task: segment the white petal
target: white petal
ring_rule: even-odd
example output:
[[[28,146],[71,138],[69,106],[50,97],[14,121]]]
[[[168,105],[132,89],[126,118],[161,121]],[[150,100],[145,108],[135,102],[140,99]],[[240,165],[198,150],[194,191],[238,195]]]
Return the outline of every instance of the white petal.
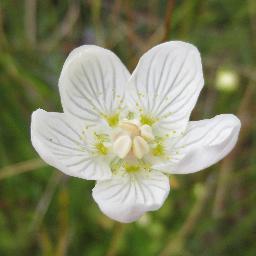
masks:
[[[108,181],[98,181],[93,190],[93,197],[104,214],[105,213],[108,217],[121,222],[128,223],[136,220],[146,212],[156,210],[160,208],[164,202],[169,192],[170,187],[169,184],[169,180],[167,176],[157,171],[140,171],[138,172],[130,173],[124,172],[114,175],[112,179]]]
[[[175,131],[182,132],[185,128],[189,119],[191,111],[193,109],[204,83],[200,55],[196,47],[187,43],[176,41],[166,42],[151,49],[142,56],[138,64],[129,81],[130,91],[130,102],[134,109],[138,109],[142,114],[150,117],[158,122],[158,127],[165,132]]]
[[[82,138],[83,127],[77,119],[73,120],[71,117],[67,117],[64,113],[57,113],[49,112],[39,109],[37,111],[33,112],[31,126],[31,138],[33,146],[44,161],[68,175],[90,180],[100,180],[109,179],[112,175],[111,171],[107,163],[103,161],[100,157],[97,158],[92,152],[88,145]]]
[[[130,74],[116,55],[108,50],[94,45],[88,46],[82,46],[72,51],[66,61],[63,67],[59,81],[59,86],[61,97],[62,105],[65,113],[68,113],[80,119],[86,121],[90,125],[94,125],[103,119],[118,114],[123,107],[124,93],[125,86],[129,78]]]
[[[207,120],[189,122],[187,129],[183,135],[170,145],[170,161],[167,163],[160,164],[153,167],[153,168],[169,173],[183,174],[196,172],[206,168],[214,164],[226,156],[234,147],[237,141],[241,124],[238,118],[230,114],[222,114],[224,115],[219,115],[211,119],[205,119]]]

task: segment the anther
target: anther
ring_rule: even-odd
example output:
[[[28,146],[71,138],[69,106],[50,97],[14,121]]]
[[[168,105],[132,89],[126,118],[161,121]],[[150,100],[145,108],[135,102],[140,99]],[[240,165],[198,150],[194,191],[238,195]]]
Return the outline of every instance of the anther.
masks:
[[[113,146],[113,150],[116,155],[120,158],[125,158],[131,149],[132,145],[132,141],[129,135],[124,135],[120,136],[114,141]]]
[[[141,136],[145,139],[149,141],[155,140],[153,139],[155,138],[151,127],[152,126],[147,125],[144,125],[140,127]]]
[[[134,136],[133,143],[132,147],[133,153],[138,159],[142,159],[149,151],[149,146],[147,142],[141,137],[140,136],[136,136],[135,138]]]
[[[130,122],[124,122],[126,121],[122,122],[121,122],[119,126],[120,128],[129,133],[129,135],[133,137],[138,136],[140,135],[140,131],[137,125],[134,124]]]

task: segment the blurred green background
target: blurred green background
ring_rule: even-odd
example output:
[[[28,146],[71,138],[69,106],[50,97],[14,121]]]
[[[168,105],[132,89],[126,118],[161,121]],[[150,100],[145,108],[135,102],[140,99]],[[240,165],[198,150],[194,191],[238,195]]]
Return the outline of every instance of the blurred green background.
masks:
[[[177,255],[187,256],[198,255],[214,256],[219,255],[256,255],[256,83],[256,0],[150,0],[146,1],[126,0],[82,0],[78,1],[58,0],[0,0],[0,255],[87,255],[92,256],[105,255],[109,256],[118,255],[160,256]],[[221,162],[206,170],[192,175],[172,176],[170,180],[172,189],[170,195],[164,205],[159,211],[147,214],[138,221],[128,225],[119,224],[105,217],[98,209],[91,196],[91,192],[94,182],[64,176],[41,161],[30,144],[30,115],[36,108],[42,108],[48,111],[61,111],[57,82],[62,66],[67,55],[73,48],[83,44],[95,44],[112,49],[128,67],[132,71],[142,53],[160,42],[177,39],[193,43],[198,47],[202,55],[205,80],[205,86],[192,116],[193,120],[208,118],[220,113],[234,113],[242,120],[242,128],[238,144],[233,152]]]

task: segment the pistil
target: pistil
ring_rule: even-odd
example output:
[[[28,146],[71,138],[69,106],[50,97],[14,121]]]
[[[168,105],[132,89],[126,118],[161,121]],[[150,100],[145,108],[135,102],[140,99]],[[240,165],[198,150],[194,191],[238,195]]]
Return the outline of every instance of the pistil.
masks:
[[[118,157],[122,159],[127,158],[128,154],[133,156],[138,159],[142,159],[145,155],[149,153],[150,149],[149,144],[150,141],[154,140],[154,136],[152,130],[152,128],[148,125],[141,125],[135,120],[131,121],[124,121],[119,124],[117,133],[113,137],[113,151]]]

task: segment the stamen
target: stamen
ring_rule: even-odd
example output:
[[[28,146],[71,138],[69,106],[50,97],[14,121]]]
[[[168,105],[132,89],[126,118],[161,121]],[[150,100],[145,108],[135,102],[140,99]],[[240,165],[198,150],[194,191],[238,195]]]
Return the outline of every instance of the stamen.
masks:
[[[140,136],[136,136],[133,140],[133,153],[138,159],[142,159],[144,156],[145,155],[149,152],[149,146],[147,142],[141,137]]]
[[[133,137],[138,136],[140,135],[140,131],[137,125],[134,124],[130,122],[123,122],[118,126],[122,129],[129,133],[129,135]]]
[[[132,141],[129,135],[123,135],[121,136],[120,136],[114,141],[113,146],[113,150],[116,155],[120,158],[122,159],[125,158],[131,149],[132,145]]]
[[[144,125],[140,127],[141,136],[145,139],[149,141],[155,140],[153,139],[155,138],[153,133],[152,130],[151,126],[147,125]]]

